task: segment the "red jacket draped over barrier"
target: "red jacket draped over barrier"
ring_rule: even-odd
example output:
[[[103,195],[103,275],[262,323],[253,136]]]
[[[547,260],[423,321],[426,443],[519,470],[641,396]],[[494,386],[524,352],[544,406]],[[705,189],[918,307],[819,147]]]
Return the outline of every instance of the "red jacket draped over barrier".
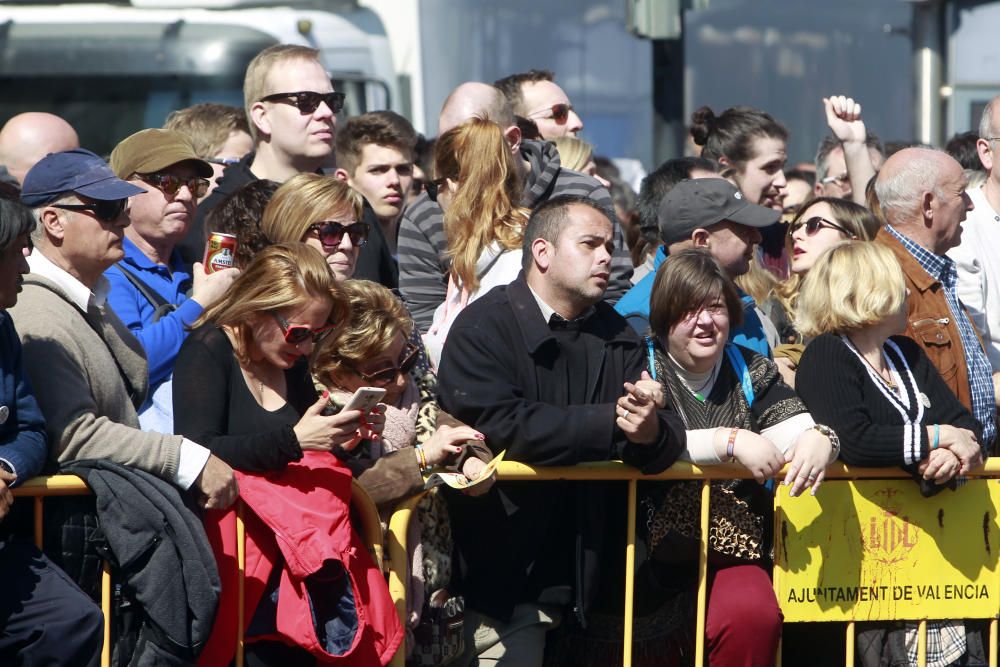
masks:
[[[284,470],[263,474],[237,472],[241,498],[250,511],[245,512],[246,542],[244,601],[244,632],[248,628],[276,565],[282,567],[273,633],[247,639],[274,639],[306,649],[322,664],[369,666],[389,663],[404,636],[384,579],[350,521],[351,473],[327,453],[306,451],[301,461],[290,463]],[[236,652],[238,581],[235,509],[209,512],[205,520],[206,531],[217,558],[222,585],[219,610],[211,637],[198,662],[203,666],[228,664]],[[317,619],[324,608],[329,608],[335,618]],[[327,601],[330,594],[336,598],[332,604]]]

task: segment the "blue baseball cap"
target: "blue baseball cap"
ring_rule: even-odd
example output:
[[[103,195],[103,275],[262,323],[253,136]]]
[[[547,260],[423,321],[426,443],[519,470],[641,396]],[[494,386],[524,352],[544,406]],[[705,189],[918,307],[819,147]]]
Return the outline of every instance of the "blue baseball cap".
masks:
[[[25,174],[21,195],[21,202],[30,207],[45,206],[66,193],[73,193],[97,200],[111,201],[124,199],[147,191],[118,178],[107,163],[97,155],[85,149],[75,149],[46,155]]]

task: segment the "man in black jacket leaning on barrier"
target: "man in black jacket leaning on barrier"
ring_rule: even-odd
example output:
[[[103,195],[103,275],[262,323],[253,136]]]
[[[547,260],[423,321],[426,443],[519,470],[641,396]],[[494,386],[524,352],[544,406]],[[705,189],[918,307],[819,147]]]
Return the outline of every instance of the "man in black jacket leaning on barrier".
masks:
[[[623,460],[651,474],[671,466],[685,446],[684,426],[670,408],[659,410],[630,383],[639,379],[646,366],[645,346],[626,321],[602,300],[608,281],[613,240],[611,214],[585,197],[560,197],[535,209],[524,233],[524,272],[510,285],[497,288],[467,307],[457,318],[444,348],[439,378],[442,409],[480,430],[495,451],[506,450],[506,459],[537,465],[571,465],[586,461]],[[465,598],[467,658],[478,654],[479,665],[540,665],[547,631],[560,623],[565,611],[571,608],[582,623],[585,610],[596,601],[605,608],[621,601],[620,547],[624,544],[624,491],[622,483],[499,482],[492,493],[480,498],[452,495],[449,500]]]

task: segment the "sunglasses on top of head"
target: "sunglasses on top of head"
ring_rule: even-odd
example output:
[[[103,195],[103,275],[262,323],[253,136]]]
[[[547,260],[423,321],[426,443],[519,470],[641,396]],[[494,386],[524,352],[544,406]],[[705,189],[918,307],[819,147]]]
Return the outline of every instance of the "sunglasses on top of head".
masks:
[[[294,106],[303,114],[310,114],[316,111],[321,103],[325,102],[332,112],[336,114],[342,111],[346,97],[345,93],[337,92],[322,93],[311,91],[276,93],[261,98],[261,102],[286,102]]]
[[[95,218],[103,222],[113,222],[121,216],[127,206],[128,200],[127,199],[107,200],[97,200],[91,203],[71,204],[52,204],[54,208],[76,211],[88,211],[92,212]]]
[[[276,312],[270,313],[275,320],[282,332],[286,342],[292,345],[298,345],[311,338],[316,345],[320,342],[333,331],[334,325],[330,323],[324,325],[317,329],[312,329],[304,325],[292,325],[284,318]]]
[[[410,372],[417,362],[419,355],[419,348],[408,342],[407,345],[397,366],[388,367],[369,374],[355,369],[356,374],[367,382],[375,386],[382,386],[391,382],[396,378],[398,374],[404,374]]]
[[[171,196],[175,196],[182,186],[186,186],[191,194],[196,198],[204,197],[208,190],[210,183],[208,179],[199,177],[182,178],[168,173],[150,173],[146,174],[136,174],[137,178]]]
[[[548,108],[533,112],[526,117],[529,118],[550,118],[559,124],[565,123],[568,118],[569,113],[573,108],[571,104],[563,103],[557,103]],[[548,117],[543,114],[550,114]]]
[[[357,221],[345,224],[337,221],[322,221],[311,224],[307,229],[307,234],[316,233],[323,246],[335,248],[341,244],[345,232],[350,239],[353,246],[360,247],[366,243],[369,233],[369,227],[367,223],[362,221]]]
[[[833,229],[853,239],[858,238],[855,234],[839,224],[818,216],[814,216],[806,220],[800,220],[789,226],[788,234],[793,234],[804,225],[807,235],[811,236],[817,233],[820,229],[825,228]]]

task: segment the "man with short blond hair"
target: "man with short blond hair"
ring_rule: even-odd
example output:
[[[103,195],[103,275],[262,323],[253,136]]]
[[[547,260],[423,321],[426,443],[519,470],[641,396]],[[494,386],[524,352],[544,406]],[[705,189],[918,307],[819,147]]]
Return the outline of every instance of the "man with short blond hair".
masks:
[[[197,156],[209,163],[213,169],[208,192],[199,199],[202,200],[214,189],[216,181],[222,174],[224,167],[237,162],[253,149],[253,143],[245,111],[238,107],[214,103],[202,103],[171,112],[164,123],[164,129],[180,132],[188,137]]]
[[[332,160],[337,127],[336,115],[343,109],[345,94],[336,91],[316,49],[299,45],[281,44],[265,48],[248,65],[244,83],[244,104],[255,149],[241,160],[227,166],[214,191],[199,205],[195,220],[187,236],[178,246],[187,265],[203,259],[206,240],[205,220],[210,211],[224,199],[248,183],[262,178],[282,184],[298,173],[317,173]],[[366,208],[365,221],[371,227],[367,243],[361,249],[355,271],[355,278],[374,280],[390,287],[396,287],[396,269],[386,249],[386,240],[373,215]]]

